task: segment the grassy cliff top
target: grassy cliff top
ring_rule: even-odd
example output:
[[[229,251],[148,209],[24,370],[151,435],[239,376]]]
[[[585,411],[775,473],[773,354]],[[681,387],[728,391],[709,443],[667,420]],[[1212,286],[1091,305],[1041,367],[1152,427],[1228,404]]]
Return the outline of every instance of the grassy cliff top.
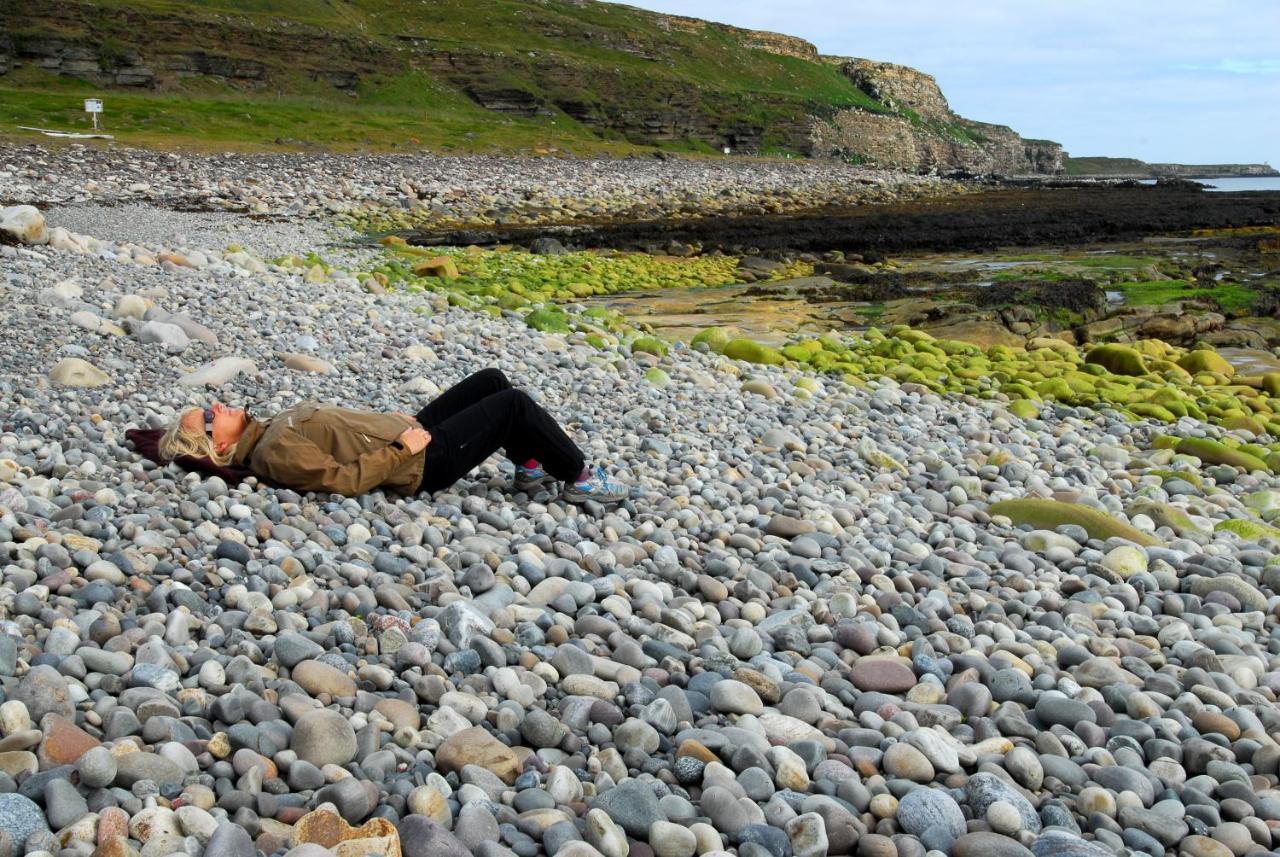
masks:
[[[173,146],[272,148],[503,150],[635,151],[638,138],[571,117],[561,105],[580,102],[585,113],[612,110],[646,116],[690,102],[714,106],[716,123],[765,130],[761,151],[784,150],[782,139],[768,131],[809,114],[851,107],[888,112],[804,41],[588,0],[209,0],[197,4],[167,0],[71,0],[53,10],[41,0],[10,0],[7,14],[20,65],[0,78],[0,134],[18,124],[74,129],[89,127],[81,99],[98,94],[106,101],[105,128],[124,142]],[[52,39],[88,48],[107,66],[136,56],[157,75],[153,88],[103,86],[46,71],[22,56],[24,46]],[[195,52],[264,65],[266,85],[165,71],[166,58]],[[534,116],[511,115],[484,109],[470,90],[529,92],[542,106]],[[713,151],[708,144],[674,130],[660,144],[673,149]],[[325,69],[358,69],[358,83],[344,91],[323,79]]]

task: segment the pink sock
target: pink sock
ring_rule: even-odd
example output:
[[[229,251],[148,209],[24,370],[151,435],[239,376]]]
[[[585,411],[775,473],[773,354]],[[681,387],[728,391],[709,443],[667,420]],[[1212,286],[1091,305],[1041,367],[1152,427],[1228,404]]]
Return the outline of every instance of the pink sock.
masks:
[[[522,465],[526,469],[535,469],[539,467],[539,463],[537,459],[531,458]]]
[[[576,482],[586,482],[590,480],[591,476],[591,472],[589,467],[584,467],[583,471],[580,474],[577,478]]]

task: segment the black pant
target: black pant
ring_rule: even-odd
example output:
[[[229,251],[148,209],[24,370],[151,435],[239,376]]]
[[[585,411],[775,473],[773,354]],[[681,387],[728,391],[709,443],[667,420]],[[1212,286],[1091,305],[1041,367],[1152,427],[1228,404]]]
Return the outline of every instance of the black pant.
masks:
[[[500,369],[490,368],[475,373],[444,392],[416,415],[417,421],[432,434],[432,439],[427,449],[421,490],[432,492],[448,487],[500,448],[505,449],[507,457],[519,464],[535,458],[553,476],[562,481],[573,481],[581,474],[585,462],[583,454],[548,413],[522,391],[515,389]]]

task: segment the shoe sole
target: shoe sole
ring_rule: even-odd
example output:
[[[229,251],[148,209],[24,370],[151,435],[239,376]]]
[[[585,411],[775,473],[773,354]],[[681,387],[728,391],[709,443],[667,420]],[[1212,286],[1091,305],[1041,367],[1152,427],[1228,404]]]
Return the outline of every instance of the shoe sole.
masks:
[[[523,492],[527,493],[538,488],[546,485],[555,483],[557,480],[553,477],[548,475],[545,477],[527,482],[517,481],[513,483],[513,490],[516,492]]]
[[[628,498],[626,496],[604,497],[587,494],[572,493],[567,490],[561,492],[561,498],[568,503],[581,504],[590,501],[594,501],[606,505],[619,503]]]

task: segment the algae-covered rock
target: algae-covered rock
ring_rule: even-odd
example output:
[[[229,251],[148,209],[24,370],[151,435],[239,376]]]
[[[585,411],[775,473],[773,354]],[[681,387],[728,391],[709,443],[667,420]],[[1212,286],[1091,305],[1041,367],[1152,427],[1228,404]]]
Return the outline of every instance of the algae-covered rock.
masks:
[[[1148,565],[1148,559],[1145,553],[1137,547],[1125,545],[1113,549],[1105,555],[1101,563],[1102,566],[1122,578],[1127,578],[1139,573],[1147,571]]]
[[[658,356],[665,356],[668,351],[668,345],[661,340],[651,336],[643,336],[635,339],[631,344],[631,349],[633,353],[646,353]]]
[[[1229,379],[1235,375],[1235,368],[1224,358],[1214,351],[1206,349],[1201,349],[1188,352],[1177,361],[1178,365],[1194,375],[1204,372],[1208,372],[1223,376]]]
[[[1239,450],[1232,449],[1217,441],[1207,438],[1182,438],[1174,448],[1178,453],[1195,456],[1207,464],[1220,464],[1242,468],[1249,471],[1260,470],[1269,470],[1266,462],[1255,456]]]
[[[1150,402],[1141,402],[1128,405],[1128,410],[1137,416],[1155,419],[1167,423],[1175,422],[1178,418],[1171,410],[1161,405]]]
[[[1208,534],[1205,529],[1197,525],[1185,511],[1173,505],[1144,498],[1136,501],[1125,510],[1130,517],[1139,514],[1147,515],[1158,527],[1168,527],[1181,537]]]
[[[541,332],[555,332],[564,333],[569,331],[568,319],[564,312],[557,307],[551,306],[541,306],[528,313],[525,317],[525,323],[530,327]]]
[[[460,275],[456,265],[452,258],[445,256],[439,256],[416,263],[412,268],[414,275],[435,277],[443,279],[457,279]]]
[[[1114,375],[1139,376],[1148,374],[1149,370],[1142,355],[1132,347],[1116,344],[1105,344],[1097,346],[1090,350],[1086,356],[1086,363],[1102,366]]]
[[[1007,517],[1016,525],[1028,524],[1038,529],[1054,529],[1063,525],[1076,525],[1082,527],[1094,539],[1120,538],[1145,546],[1159,545],[1158,539],[1110,516],[1100,511],[1083,505],[1038,498],[1024,498],[998,502],[989,507],[988,512],[994,516],[999,515]]]
[[[659,368],[655,367],[650,369],[646,372],[644,377],[647,382],[653,385],[661,388],[669,385],[671,380],[667,372]]]
[[[744,382],[741,389],[745,393],[753,393],[770,399],[776,398],[778,394],[773,386],[763,379],[755,378]]]
[[[806,340],[801,342],[792,343],[782,347],[781,352],[787,359],[805,363],[810,362],[815,356],[823,351],[823,345],[818,340]]]
[[[1231,532],[1248,541],[1258,541],[1265,538],[1280,541],[1280,529],[1260,522],[1243,519],[1229,519],[1220,521],[1213,528],[1218,532]]]
[[[881,449],[869,438],[863,438],[858,445],[858,452],[865,461],[877,467],[887,470],[900,470],[905,472],[909,469],[901,462]]]
[[[1244,415],[1234,415],[1223,420],[1221,424],[1223,428],[1233,431],[1240,430],[1246,431],[1256,436],[1267,433],[1267,428],[1262,422],[1255,418]]]
[[[1267,599],[1256,587],[1256,585],[1240,576],[1229,574],[1221,574],[1214,577],[1197,577],[1191,581],[1191,593],[1202,598],[1213,592],[1222,592],[1236,599],[1245,610],[1266,610]]]
[[[701,331],[692,338],[691,345],[695,346],[704,342],[713,353],[723,353],[725,347],[732,339],[731,333],[720,327],[711,327]]]
[[[757,364],[770,365],[779,365],[785,362],[783,355],[775,349],[744,338],[737,338],[728,342],[724,348],[722,353],[729,358]]]
[[[1021,419],[1033,419],[1038,418],[1040,411],[1039,406],[1034,402],[1028,399],[1016,399],[1009,403],[1008,411]]]

